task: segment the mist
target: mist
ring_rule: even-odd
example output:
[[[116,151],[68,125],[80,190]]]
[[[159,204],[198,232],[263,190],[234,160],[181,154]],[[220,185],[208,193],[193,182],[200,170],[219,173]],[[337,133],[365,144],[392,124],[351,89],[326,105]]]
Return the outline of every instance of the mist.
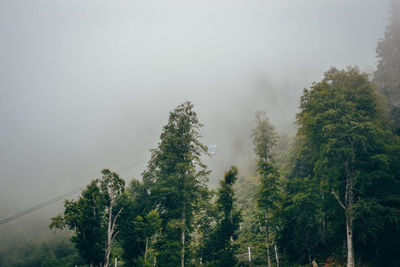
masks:
[[[92,179],[99,177],[101,169],[106,168],[117,171],[128,183],[132,177],[140,179],[150,155],[149,150],[155,147],[171,110],[186,100],[192,101],[202,124],[203,143],[218,145],[218,153],[206,161],[212,171],[211,178],[215,180],[230,166],[250,156],[252,149],[249,137],[255,111],[264,109],[280,134],[295,134],[294,122],[302,89],[321,79],[330,66],[343,67],[356,64],[363,70],[369,71],[375,67],[375,49],[377,41],[383,36],[389,13],[389,1],[364,0],[246,1],[226,0],[214,1],[63,1],[59,0],[11,1],[1,0],[0,6],[0,217],[5,218],[76,188],[85,186]],[[14,229],[51,217],[62,211],[62,201],[0,227],[0,234],[6,236]]]

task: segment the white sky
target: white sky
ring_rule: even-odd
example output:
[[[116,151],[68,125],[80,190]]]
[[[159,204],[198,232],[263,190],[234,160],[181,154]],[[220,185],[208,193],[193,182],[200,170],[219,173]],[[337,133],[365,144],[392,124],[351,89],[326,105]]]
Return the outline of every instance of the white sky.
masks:
[[[302,89],[321,79],[323,73],[331,66],[343,67],[356,64],[369,71],[376,65],[375,48],[377,42],[383,35],[389,14],[389,0],[383,0],[203,0],[117,1],[81,0],[0,0],[0,217],[6,217],[82,185],[99,176],[101,168],[118,169],[134,161],[143,162],[120,173],[123,178],[139,177],[149,157],[148,150],[154,147],[170,110],[185,100],[193,101],[203,126],[205,144],[217,143],[221,155],[218,167],[210,162],[218,174],[249,152],[244,149],[256,109],[264,109],[282,133],[294,132],[293,122]]]

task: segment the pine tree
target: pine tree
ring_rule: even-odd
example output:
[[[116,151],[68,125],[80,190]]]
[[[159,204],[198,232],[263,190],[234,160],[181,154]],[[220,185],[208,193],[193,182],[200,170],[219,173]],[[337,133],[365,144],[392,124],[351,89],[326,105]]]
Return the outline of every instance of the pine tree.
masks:
[[[170,113],[169,120],[160,137],[161,141],[156,149],[152,149],[152,154],[147,169],[143,174],[143,180],[145,185],[148,189],[150,198],[154,207],[158,210],[162,220],[162,231],[156,246],[158,250],[157,264],[161,266],[184,266],[188,260],[187,249],[191,233],[193,232],[193,215],[198,209],[198,200],[204,197],[207,191],[206,183],[208,172],[205,165],[202,163],[200,158],[202,154],[207,153],[207,148],[201,143],[200,138],[199,130],[202,125],[198,121],[197,115],[193,110],[193,105],[189,102],[185,102]],[[176,238],[180,236],[179,240]]]
[[[279,175],[272,163],[272,153],[271,151],[278,139],[273,126],[270,123],[264,112],[256,112],[256,127],[253,129],[252,134],[255,154],[258,156],[257,171],[260,177],[260,186],[257,197],[258,207],[264,212],[265,228],[265,241],[267,256],[267,261],[268,267],[271,267],[271,262],[270,249],[271,245],[269,228],[270,222],[271,211],[274,210],[279,199],[279,192],[278,183]]]

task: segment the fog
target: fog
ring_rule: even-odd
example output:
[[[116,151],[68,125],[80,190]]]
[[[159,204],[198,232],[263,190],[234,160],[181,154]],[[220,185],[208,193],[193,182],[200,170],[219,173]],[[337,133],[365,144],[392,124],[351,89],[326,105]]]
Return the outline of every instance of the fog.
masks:
[[[133,177],[140,178],[150,155],[149,150],[157,145],[162,127],[167,121],[169,112],[185,100],[192,101],[203,125],[202,132],[204,144],[218,144],[218,154],[206,160],[213,172],[212,179],[216,179],[232,164],[238,164],[251,153],[249,138],[255,111],[264,109],[281,134],[294,134],[295,128],[294,121],[302,89],[321,79],[324,72],[331,66],[343,67],[356,64],[363,70],[370,71],[376,66],[375,49],[377,41],[383,36],[389,13],[389,0],[335,0],[271,1],[267,0],[159,1],[82,1],[40,0],[36,1],[0,0],[0,220],[88,183],[99,176],[102,168],[109,168],[118,172],[128,182]],[[26,226],[28,221],[40,221],[62,211],[62,201],[0,227],[0,236],[9,234],[10,228]]]

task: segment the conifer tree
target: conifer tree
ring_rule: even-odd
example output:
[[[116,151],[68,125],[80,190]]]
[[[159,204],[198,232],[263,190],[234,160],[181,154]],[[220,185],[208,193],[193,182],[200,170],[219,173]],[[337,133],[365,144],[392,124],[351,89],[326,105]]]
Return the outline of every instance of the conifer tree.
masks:
[[[265,220],[265,241],[268,267],[271,267],[270,245],[271,246],[269,229],[271,210],[276,209],[276,204],[279,199],[278,184],[279,175],[272,163],[272,149],[278,139],[273,126],[270,123],[264,112],[256,112],[256,127],[253,129],[252,134],[255,154],[258,156],[257,165],[257,171],[260,177],[260,186],[257,197],[258,207],[264,212]]]
[[[208,172],[206,167],[201,161],[201,155],[207,153],[207,148],[201,143],[200,138],[199,130],[202,125],[198,121],[197,115],[193,109],[193,104],[189,102],[185,102],[170,113],[168,123],[164,127],[160,138],[161,140],[157,148],[152,150],[151,158],[148,164],[147,169],[143,174],[143,181],[148,190],[153,205],[158,211],[162,220],[162,228],[160,237],[156,245],[158,252],[157,264],[160,266],[184,266],[188,259],[187,250],[193,228],[192,222],[194,212],[198,211],[197,200],[203,198],[207,191],[206,183]]]

